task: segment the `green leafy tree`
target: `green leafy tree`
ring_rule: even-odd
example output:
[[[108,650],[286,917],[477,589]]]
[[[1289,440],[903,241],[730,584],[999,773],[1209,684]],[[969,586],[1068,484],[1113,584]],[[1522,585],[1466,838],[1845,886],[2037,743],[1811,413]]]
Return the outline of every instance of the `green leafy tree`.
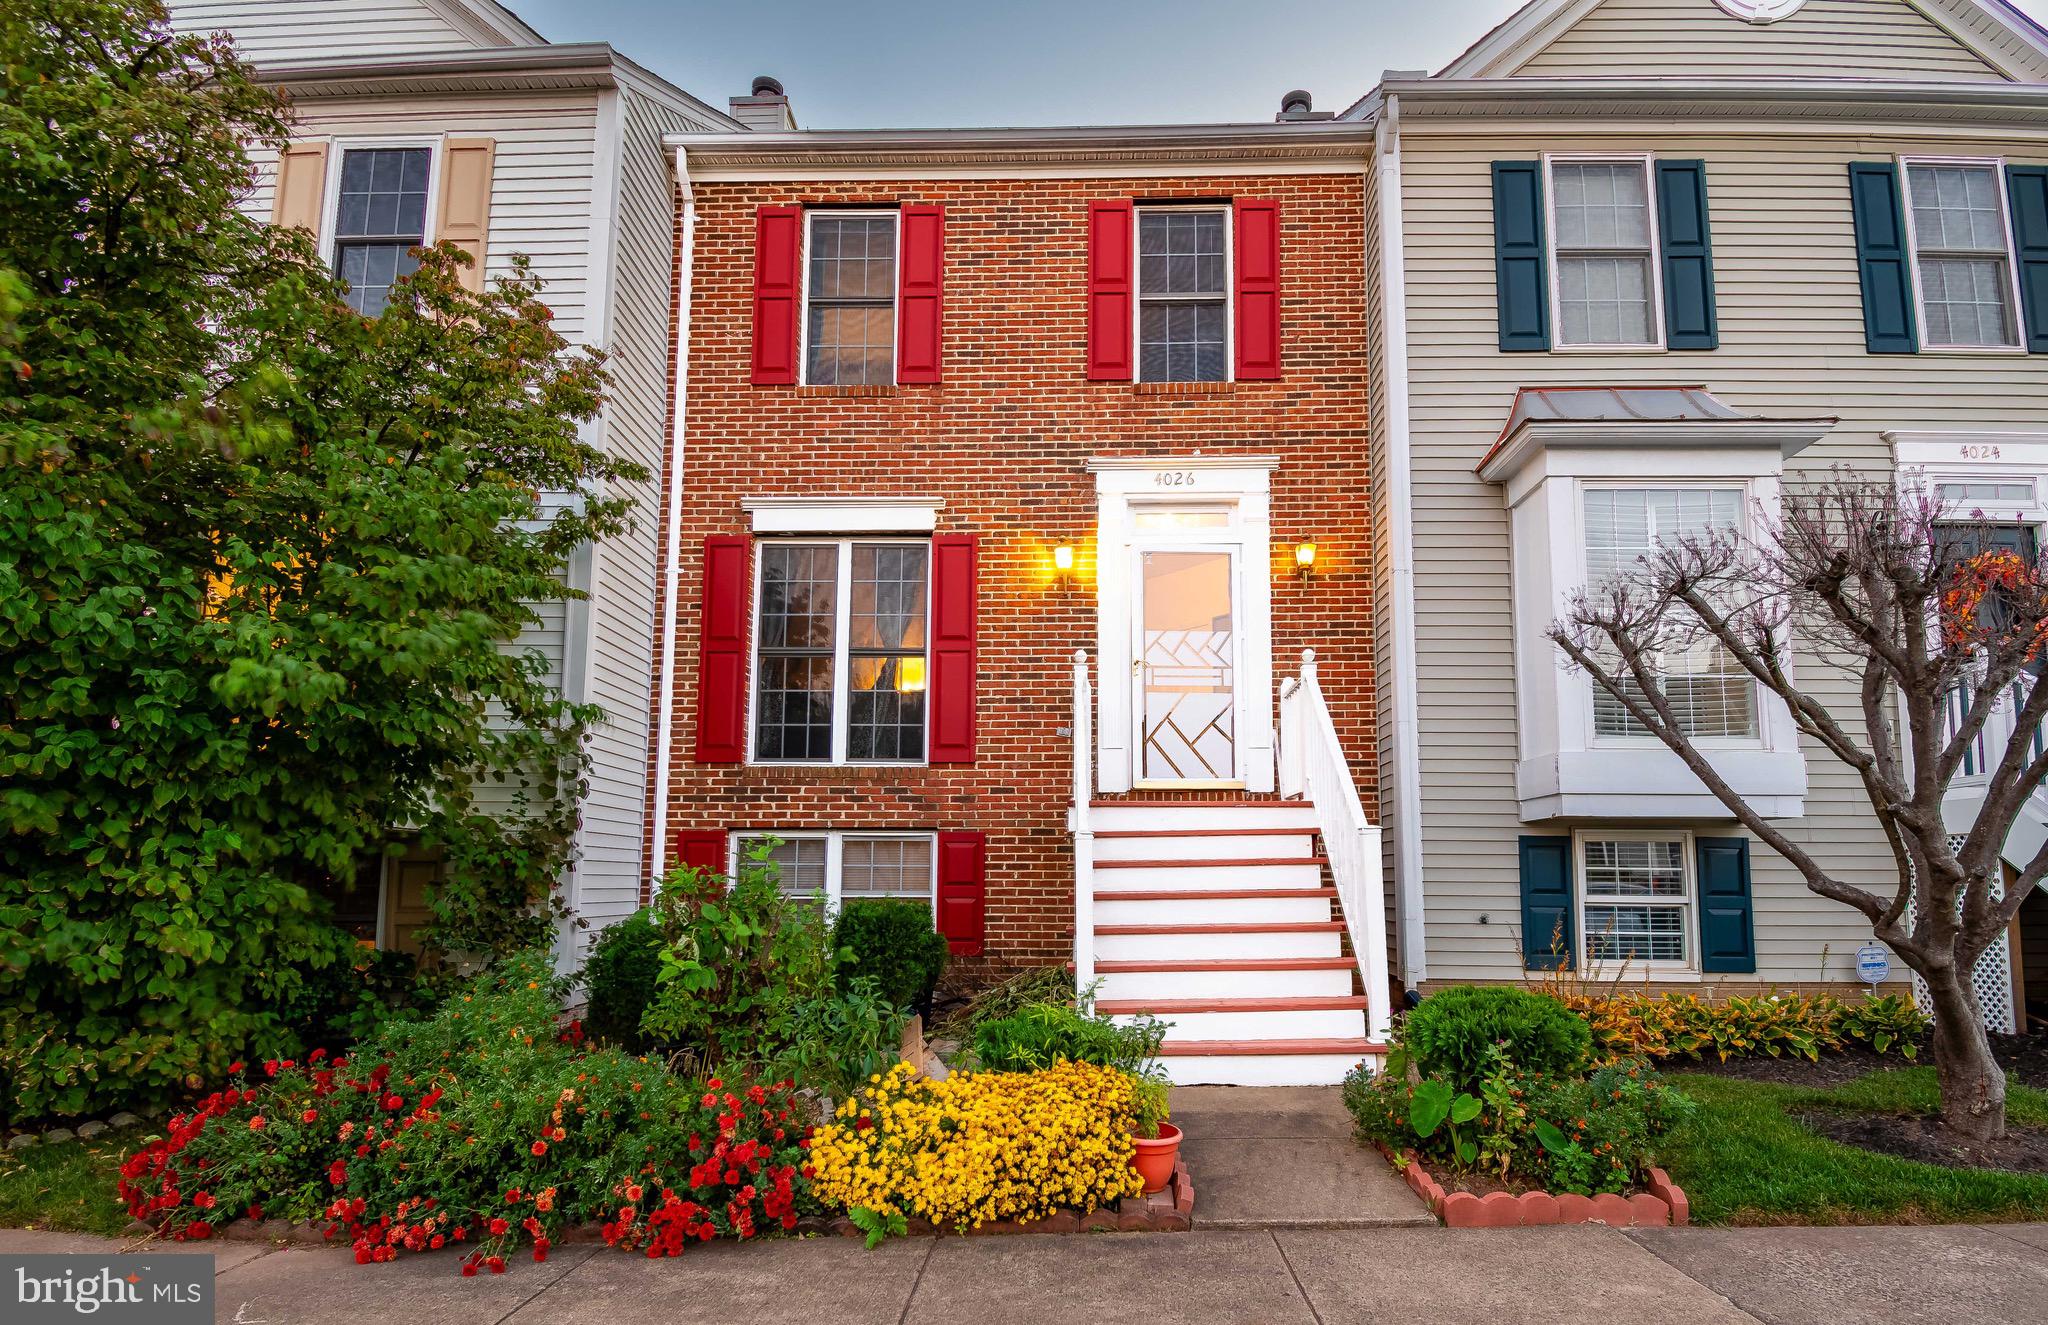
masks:
[[[312,973],[356,957],[321,896],[370,855],[416,836],[446,856],[429,946],[479,960],[542,940],[561,914],[553,892],[568,853],[585,768],[581,736],[596,712],[564,704],[537,658],[503,650],[560,583],[571,550],[623,528],[626,505],[608,490],[638,473],[581,440],[602,399],[603,367],[553,330],[538,280],[523,267],[482,294],[465,290],[455,250],[431,249],[379,319],[354,314],[303,232],[281,232],[238,211],[255,180],[246,149],[284,142],[290,109],[218,40],[172,35],[155,0],[0,0],[0,161],[0,581],[0,1095],[22,1116],[69,1114],[162,1095],[219,1077],[233,1060],[291,1048],[283,1015]]]

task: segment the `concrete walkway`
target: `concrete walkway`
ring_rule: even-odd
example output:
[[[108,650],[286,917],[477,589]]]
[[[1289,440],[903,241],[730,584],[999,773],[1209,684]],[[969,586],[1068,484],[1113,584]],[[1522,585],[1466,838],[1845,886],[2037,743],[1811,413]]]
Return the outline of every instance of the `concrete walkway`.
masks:
[[[1434,1221],[1420,1200],[1379,1155],[1352,1141],[1352,1124],[1336,1087],[1235,1088],[1175,1087],[1170,1098],[1171,1117],[1187,1134],[1182,1146],[1197,1193],[1196,1223],[1200,1228],[1356,1228],[1433,1225]]]
[[[1987,1227],[1616,1231],[1600,1227],[1457,1231],[1432,1228],[1198,1230],[1188,1234],[1108,1234],[896,1241],[868,1254],[857,1241],[836,1238],[708,1245],[661,1263],[588,1246],[570,1246],[544,1264],[522,1261],[503,1275],[462,1279],[453,1255],[413,1256],[388,1265],[357,1267],[346,1249],[214,1244],[203,1254],[217,1255],[217,1319],[225,1325],[360,1325],[366,1321],[430,1321],[434,1325],[729,1325],[730,1321],[895,1325],[1042,1325],[1050,1319],[1167,1320],[1195,1325],[1337,1325],[1341,1322],[1447,1325],[1581,1325],[1588,1320],[1667,1325],[1850,1325],[1977,1320],[2048,1325],[2048,1224]],[[0,1252],[120,1249],[114,1242],[67,1235],[0,1230]]]

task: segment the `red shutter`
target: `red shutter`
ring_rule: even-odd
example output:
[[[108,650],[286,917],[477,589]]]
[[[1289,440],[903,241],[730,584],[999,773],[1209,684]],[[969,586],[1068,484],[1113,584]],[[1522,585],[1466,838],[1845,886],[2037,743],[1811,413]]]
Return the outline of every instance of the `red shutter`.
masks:
[[[751,381],[755,384],[794,384],[797,380],[797,324],[800,306],[803,208],[790,206],[762,206],[757,209],[755,256],[754,312]]]
[[[936,384],[942,380],[942,317],[944,254],[944,208],[939,205],[906,204],[901,208],[899,256],[898,360],[895,378],[899,384]]]
[[[936,535],[932,542],[932,587],[929,743],[927,758],[931,764],[972,763],[976,756],[977,608],[978,542],[976,535]]]
[[[675,863],[680,866],[699,869],[709,876],[724,876],[728,874],[727,833],[715,830],[686,830],[677,833]]]
[[[1239,199],[1235,205],[1235,322],[1236,352],[1235,377],[1240,380],[1267,380],[1281,377],[1279,246],[1278,203],[1270,200]]]
[[[982,832],[941,832],[937,835],[938,857],[937,930],[948,938],[951,953],[956,956],[981,955],[984,946],[986,838]]]
[[[1088,379],[1101,381],[1128,381],[1132,380],[1133,304],[1134,295],[1133,208],[1130,199],[1090,202],[1088,218],[1088,298],[1087,355]]]
[[[735,763],[744,761],[749,540],[742,536],[715,536],[704,539],[704,565],[700,625],[699,677],[695,760],[699,763]]]

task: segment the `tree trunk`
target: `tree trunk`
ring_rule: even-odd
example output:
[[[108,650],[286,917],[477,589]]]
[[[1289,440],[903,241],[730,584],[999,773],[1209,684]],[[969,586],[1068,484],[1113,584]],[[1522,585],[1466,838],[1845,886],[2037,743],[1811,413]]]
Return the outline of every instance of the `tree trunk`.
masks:
[[[2006,1079],[1993,1054],[1981,1011],[1970,980],[1949,970],[1927,980],[1934,1008],[1933,1050],[1940,1090],[1943,1125],[1960,1136],[1975,1140],[1995,1140],[2006,1136]]]

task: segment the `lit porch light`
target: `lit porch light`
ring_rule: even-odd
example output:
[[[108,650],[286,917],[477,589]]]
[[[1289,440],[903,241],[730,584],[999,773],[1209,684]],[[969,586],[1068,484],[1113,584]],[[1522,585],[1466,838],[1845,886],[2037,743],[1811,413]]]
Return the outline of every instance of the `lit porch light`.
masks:
[[[1062,576],[1072,575],[1075,564],[1075,548],[1068,544],[1060,544],[1053,548],[1053,563],[1056,573]]]
[[[1296,544],[1294,551],[1294,561],[1298,573],[1305,577],[1312,573],[1317,553],[1317,544],[1312,540],[1304,540]]]

